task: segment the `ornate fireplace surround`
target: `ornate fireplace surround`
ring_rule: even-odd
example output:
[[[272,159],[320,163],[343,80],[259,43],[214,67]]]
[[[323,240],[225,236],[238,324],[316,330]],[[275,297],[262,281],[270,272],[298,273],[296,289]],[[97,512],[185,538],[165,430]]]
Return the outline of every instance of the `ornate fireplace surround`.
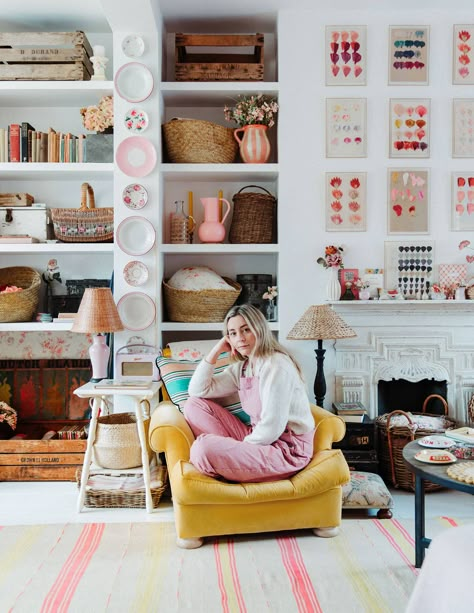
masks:
[[[368,408],[369,414],[373,418],[378,415],[378,382],[402,379],[415,383],[424,380],[446,381],[449,414],[461,424],[468,424],[467,405],[474,391],[474,301],[442,301],[379,301],[371,303],[355,301],[333,303],[333,308],[359,335],[354,339],[338,340],[335,344],[335,400],[348,402],[360,401]]]

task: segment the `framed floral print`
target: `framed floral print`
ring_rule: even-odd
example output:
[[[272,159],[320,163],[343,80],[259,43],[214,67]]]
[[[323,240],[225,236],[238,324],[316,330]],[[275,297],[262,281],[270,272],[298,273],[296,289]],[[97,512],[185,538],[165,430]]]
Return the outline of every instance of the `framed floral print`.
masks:
[[[325,47],[326,79],[326,85],[366,85],[366,26],[326,26]]]
[[[453,25],[453,84],[462,85],[470,85],[474,84],[474,70],[473,66],[474,60],[474,52],[473,48],[474,42],[474,25]]]
[[[390,99],[390,122],[389,155],[392,158],[426,158],[430,156],[430,99]]]
[[[328,98],[326,101],[326,157],[367,157],[366,111],[366,98]]]
[[[452,198],[451,209],[452,231],[474,231],[474,170],[470,172],[456,172],[452,173]]]
[[[362,172],[356,172],[352,173],[344,172],[343,173],[337,172],[332,173],[328,172],[326,176],[326,231],[366,231],[366,173]]]
[[[414,169],[404,168],[400,169],[389,169],[388,174],[388,234],[425,234],[429,232],[429,171],[425,169],[413,168]]]
[[[389,26],[389,74],[388,85],[428,85],[429,36],[429,26]]]
[[[474,99],[453,99],[453,148],[452,157],[474,157]]]

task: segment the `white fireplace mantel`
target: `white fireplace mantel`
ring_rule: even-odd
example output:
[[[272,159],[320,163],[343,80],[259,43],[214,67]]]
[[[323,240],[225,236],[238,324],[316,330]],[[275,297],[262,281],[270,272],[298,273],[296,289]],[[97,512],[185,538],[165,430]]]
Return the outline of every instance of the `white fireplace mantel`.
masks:
[[[378,416],[378,382],[381,372],[393,372],[396,380],[402,362],[406,359],[406,355],[415,352],[419,355],[418,368],[424,367],[428,378],[439,379],[439,373],[445,373],[448,386],[448,402],[450,415],[463,424],[467,423],[467,404],[474,391],[474,301],[391,301],[340,301],[331,303],[334,309],[357,334],[357,338],[338,340],[335,344],[336,369],[335,374],[336,385],[335,394],[336,401],[359,401],[367,406],[371,417]]]

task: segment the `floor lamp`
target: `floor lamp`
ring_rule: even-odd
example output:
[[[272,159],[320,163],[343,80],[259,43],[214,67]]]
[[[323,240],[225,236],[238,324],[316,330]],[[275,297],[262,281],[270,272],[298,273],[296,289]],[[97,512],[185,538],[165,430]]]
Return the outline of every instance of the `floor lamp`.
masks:
[[[325,349],[323,349],[323,340],[333,340],[357,337],[356,333],[339,317],[329,305],[314,305],[310,307],[298,321],[289,333],[287,337],[288,340],[317,340],[319,346],[315,350],[316,355],[317,367],[316,375],[314,383],[314,393],[317,405],[323,407],[324,400],[326,393],[326,384],[324,372],[324,363]]]

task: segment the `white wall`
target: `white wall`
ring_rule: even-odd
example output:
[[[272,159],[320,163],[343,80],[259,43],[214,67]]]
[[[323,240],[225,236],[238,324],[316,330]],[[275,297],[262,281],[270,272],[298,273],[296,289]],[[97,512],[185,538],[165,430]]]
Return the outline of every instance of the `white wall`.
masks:
[[[334,11],[322,8],[316,11],[280,11],[278,34],[280,95],[279,142],[280,179],[279,191],[281,258],[279,286],[280,298],[281,340],[292,350],[303,366],[311,398],[316,367],[314,353],[315,341],[285,341],[288,332],[309,305],[323,303],[325,299],[326,271],[315,262],[329,244],[344,245],[345,266],[349,268],[384,267],[384,241],[428,238],[435,241],[435,263],[465,263],[464,254],[457,249],[461,239],[474,240],[474,232],[454,232],[450,231],[451,172],[473,170],[473,159],[452,159],[451,152],[452,98],[474,97],[474,86],[452,85],[452,46],[453,24],[469,24],[474,22],[472,11],[452,9],[452,5],[442,9],[419,11],[414,10],[364,11],[358,10]],[[387,168],[405,166],[429,168],[431,174],[430,233],[423,236],[387,234]],[[324,212],[324,174],[328,171],[366,171],[368,181],[367,232],[326,232]],[[326,97],[367,97],[368,158],[325,158],[325,101]],[[325,86],[324,39],[326,25],[367,25],[367,86]],[[431,98],[431,157],[427,159],[392,159],[388,157],[389,119],[389,98]],[[388,86],[388,30],[390,25],[430,25],[429,86]],[[334,360],[333,341],[326,341],[325,372],[328,386],[325,407],[329,408],[333,399],[334,379]],[[468,276],[474,276],[474,269],[471,263]]]

